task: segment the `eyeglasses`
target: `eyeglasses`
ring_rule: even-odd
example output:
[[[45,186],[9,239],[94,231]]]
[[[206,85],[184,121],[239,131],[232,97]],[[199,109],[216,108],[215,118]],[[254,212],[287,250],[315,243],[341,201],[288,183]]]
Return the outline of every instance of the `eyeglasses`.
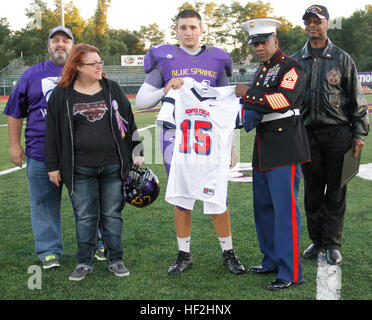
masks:
[[[81,65],[86,65],[90,66],[95,67],[95,68],[99,66],[103,66],[104,65],[104,61],[99,61],[101,62],[88,63],[84,63]]]
[[[305,26],[308,26],[312,24],[313,22],[316,25],[318,25],[322,24],[323,20],[319,19],[315,19],[311,20],[305,20],[303,21]]]

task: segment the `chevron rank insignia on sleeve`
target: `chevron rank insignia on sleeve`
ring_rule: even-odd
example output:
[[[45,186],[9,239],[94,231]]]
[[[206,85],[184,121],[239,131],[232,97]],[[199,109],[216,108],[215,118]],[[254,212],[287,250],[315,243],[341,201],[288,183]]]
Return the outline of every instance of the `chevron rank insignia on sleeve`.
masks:
[[[285,74],[281,83],[280,86],[281,87],[285,89],[288,89],[293,90],[296,84],[298,79],[298,75],[294,67],[292,69]]]

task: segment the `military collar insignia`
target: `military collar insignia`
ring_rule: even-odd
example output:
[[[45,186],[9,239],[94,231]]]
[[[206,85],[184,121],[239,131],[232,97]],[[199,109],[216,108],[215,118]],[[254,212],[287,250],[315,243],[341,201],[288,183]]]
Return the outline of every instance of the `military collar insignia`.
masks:
[[[279,47],[278,49],[270,59],[267,63],[263,64],[265,68],[271,68],[284,54]]]

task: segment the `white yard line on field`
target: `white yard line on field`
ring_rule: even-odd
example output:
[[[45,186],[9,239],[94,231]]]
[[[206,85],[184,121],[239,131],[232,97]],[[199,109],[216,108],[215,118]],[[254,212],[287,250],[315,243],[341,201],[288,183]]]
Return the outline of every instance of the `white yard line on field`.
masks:
[[[139,132],[144,131],[148,129],[150,129],[156,126],[155,124],[142,128],[138,129]]]
[[[317,280],[316,278],[317,285],[316,300],[341,300],[342,277],[341,268],[340,266],[330,265],[327,262],[326,255],[322,253],[318,256],[318,261]]]
[[[25,164],[21,167],[16,167],[2,171],[0,172],[0,176],[3,175],[16,171],[22,169],[26,167],[26,164]]]

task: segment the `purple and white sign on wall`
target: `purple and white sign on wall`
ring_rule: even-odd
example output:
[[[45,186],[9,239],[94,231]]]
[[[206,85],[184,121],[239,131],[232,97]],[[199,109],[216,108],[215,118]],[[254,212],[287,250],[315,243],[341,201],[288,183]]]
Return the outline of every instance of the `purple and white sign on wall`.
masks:
[[[364,85],[372,85],[372,72],[358,72],[359,79],[361,84]]]

